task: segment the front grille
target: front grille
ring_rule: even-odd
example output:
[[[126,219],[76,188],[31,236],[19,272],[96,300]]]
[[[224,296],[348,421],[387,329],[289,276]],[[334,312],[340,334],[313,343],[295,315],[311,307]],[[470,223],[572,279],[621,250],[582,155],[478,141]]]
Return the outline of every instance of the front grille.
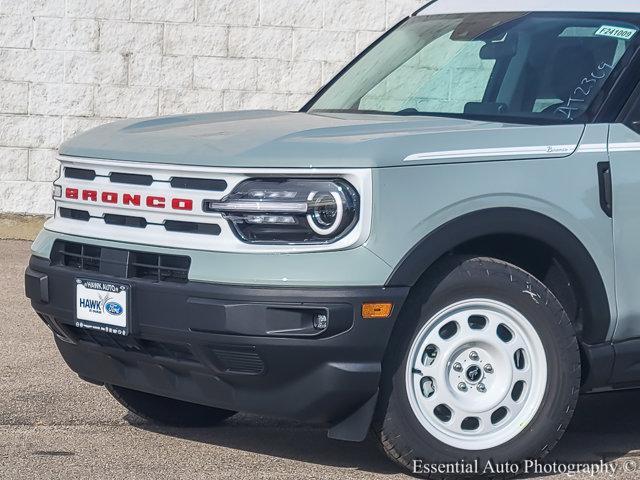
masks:
[[[240,169],[214,168],[207,166],[188,166],[153,163],[130,162],[60,156],[63,171],[61,176],[55,183],[55,217],[47,224],[51,232],[75,235],[81,234],[83,238],[115,239],[123,243],[173,249],[179,246],[194,251],[234,252],[248,248],[245,243],[236,236],[227,219],[218,212],[208,212],[203,209],[204,201],[221,201],[241,183],[258,175],[260,171],[244,171]]]
[[[58,240],[54,244],[51,255],[51,261],[52,265],[62,266],[82,271],[94,272],[121,278],[134,278],[158,283],[163,282],[187,283],[190,264],[190,258],[185,256],[165,255],[108,248]]]
[[[221,236],[220,218],[213,218],[209,221],[202,221],[202,199],[210,192],[223,193],[229,186],[224,178],[205,178],[157,175],[146,173],[136,173],[99,167],[96,169],[65,166],[63,180],[57,181],[65,195],[56,200],[57,217],[67,220],[88,222],[87,230],[96,230],[102,227],[120,227],[136,229],[147,229],[155,235],[172,234],[164,236],[165,241],[172,242],[172,238],[178,239],[178,234],[191,236],[192,243],[198,241],[192,236]],[[68,189],[76,194],[67,194]],[[83,183],[73,182],[80,179]]]

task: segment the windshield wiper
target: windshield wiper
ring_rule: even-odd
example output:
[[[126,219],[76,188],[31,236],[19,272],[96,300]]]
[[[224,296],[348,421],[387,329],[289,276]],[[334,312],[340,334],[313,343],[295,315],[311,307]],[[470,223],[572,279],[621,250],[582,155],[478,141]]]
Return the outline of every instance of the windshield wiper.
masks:
[[[488,123],[494,122],[519,124],[528,125],[562,125],[572,123],[583,123],[577,120],[570,122],[560,122],[556,119],[534,116],[511,116],[502,114],[496,115],[475,114],[463,113],[427,112],[421,112],[414,108],[408,108],[397,112],[370,110],[346,109],[325,109],[311,110],[307,113],[315,114],[326,113],[368,114],[373,115],[400,116],[414,116],[440,118],[445,118],[476,121]]]

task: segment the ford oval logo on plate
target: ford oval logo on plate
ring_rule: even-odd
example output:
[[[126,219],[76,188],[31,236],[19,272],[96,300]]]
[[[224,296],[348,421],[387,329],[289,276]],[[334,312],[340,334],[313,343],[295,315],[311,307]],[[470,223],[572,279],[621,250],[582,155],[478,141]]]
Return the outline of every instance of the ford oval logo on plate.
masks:
[[[124,310],[122,306],[119,303],[115,302],[109,302],[105,304],[105,309],[108,314],[116,316],[122,315]]]

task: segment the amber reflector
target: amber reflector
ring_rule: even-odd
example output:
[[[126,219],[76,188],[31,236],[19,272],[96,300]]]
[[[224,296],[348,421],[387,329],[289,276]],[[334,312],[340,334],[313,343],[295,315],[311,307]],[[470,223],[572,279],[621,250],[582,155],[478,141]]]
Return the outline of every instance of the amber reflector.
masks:
[[[362,316],[364,319],[385,318],[390,318],[393,308],[393,303],[366,303],[362,305]]]

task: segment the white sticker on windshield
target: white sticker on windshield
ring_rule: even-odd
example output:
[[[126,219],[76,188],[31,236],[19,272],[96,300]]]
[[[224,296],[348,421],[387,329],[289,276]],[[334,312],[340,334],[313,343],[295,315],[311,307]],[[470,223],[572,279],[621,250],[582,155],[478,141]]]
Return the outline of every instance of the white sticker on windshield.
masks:
[[[613,26],[604,25],[598,29],[595,33],[596,36],[603,36],[621,39],[625,40],[629,40],[637,33],[637,29],[626,28]]]

